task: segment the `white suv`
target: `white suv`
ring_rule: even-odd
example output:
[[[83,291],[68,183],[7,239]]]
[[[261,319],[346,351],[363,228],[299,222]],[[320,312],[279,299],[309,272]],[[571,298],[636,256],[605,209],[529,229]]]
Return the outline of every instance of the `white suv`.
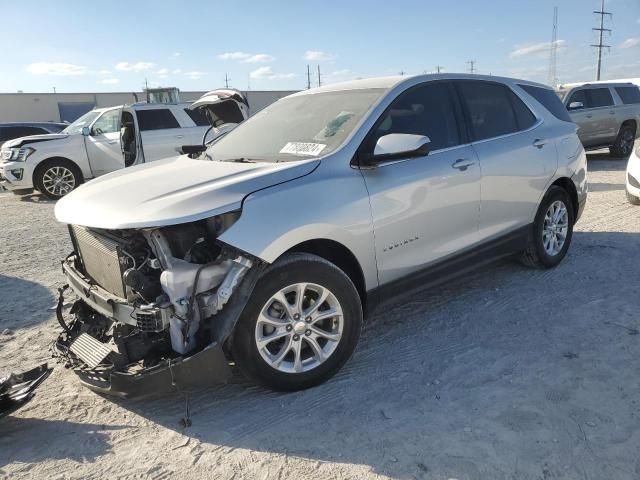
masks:
[[[206,136],[210,140],[228,131],[248,117],[248,104],[244,96],[235,90],[217,90],[206,94],[193,104],[155,104],[139,103],[108,108],[95,109],[85,114],[60,133],[28,136],[9,141],[2,145],[0,155],[0,185],[17,194],[31,193],[34,188],[51,199],[58,199],[67,194],[85,181],[128,166],[157,160],[180,154],[184,145],[201,145],[210,128],[214,132]]]

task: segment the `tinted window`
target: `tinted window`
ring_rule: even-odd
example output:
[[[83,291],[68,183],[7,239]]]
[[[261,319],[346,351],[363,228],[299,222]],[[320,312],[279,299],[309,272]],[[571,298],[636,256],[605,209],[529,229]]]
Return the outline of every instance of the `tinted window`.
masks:
[[[593,108],[611,106],[613,105],[613,99],[610,90],[607,88],[596,88],[588,90],[589,104],[589,108]]]
[[[527,85],[518,85],[549,111],[553,115],[557,118],[563,121],[571,122],[571,119],[567,111],[559,98],[554,91],[550,89]]]
[[[579,102],[583,104],[583,108],[588,108],[588,103],[586,94],[586,90],[578,90],[571,95],[567,103],[567,109],[572,109],[568,107],[572,104],[570,103]]]
[[[431,150],[436,150],[451,147],[461,143],[455,114],[455,110],[448,83],[439,82],[437,83],[429,83],[413,88],[402,94],[392,103],[383,116],[368,139],[365,147],[366,151],[372,151],[378,139],[386,134],[397,133],[410,134],[427,136],[431,141]]]
[[[194,110],[188,109],[184,109],[184,110],[194,123],[198,126],[208,126],[210,125],[207,119],[202,110],[198,109]]]
[[[149,110],[137,110],[136,113],[140,130],[143,131],[163,129],[180,128],[179,124],[169,109],[151,109]]]
[[[45,134],[49,133],[49,132],[40,127],[20,126],[10,126],[2,128],[2,140],[9,140],[31,135],[36,135]]]
[[[535,116],[524,103],[512,90],[508,89],[508,92],[511,99],[512,106],[514,110],[519,130],[523,130],[527,129],[531,127],[535,124],[536,120]]]
[[[465,81],[458,84],[470,118],[470,123],[474,140],[481,140],[516,132],[519,130],[517,121],[510,97],[510,90],[506,87],[496,83],[477,81]]]
[[[637,87],[616,87],[615,89],[617,93],[620,97],[624,104],[636,104],[640,103],[640,89]]]

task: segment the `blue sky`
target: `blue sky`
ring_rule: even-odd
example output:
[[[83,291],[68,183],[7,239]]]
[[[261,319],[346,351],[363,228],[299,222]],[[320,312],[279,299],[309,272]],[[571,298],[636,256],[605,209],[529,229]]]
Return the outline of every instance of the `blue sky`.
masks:
[[[431,72],[440,64],[446,72],[467,71],[467,60],[475,60],[478,73],[513,76],[547,82],[553,8],[559,6],[558,55],[558,80],[564,82],[594,79],[595,53],[588,45],[595,42],[596,14],[601,0],[477,0],[313,1],[292,0],[272,1],[136,1],[92,2],[68,0],[61,2],[5,2],[2,8],[3,26],[0,71],[0,92],[47,92],[55,86],[58,92],[140,90],[146,77],[150,85],[176,86],[183,90],[206,90],[223,86],[226,72],[231,86],[242,89],[298,89],[306,87],[306,65],[310,63],[316,83],[315,70],[320,65],[324,82],[390,74]],[[606,41],[613,46],[604,59],[604,78],[640,77],[640,0],[608,0],[606,9],[614,14],[607,24],[614,32]]]

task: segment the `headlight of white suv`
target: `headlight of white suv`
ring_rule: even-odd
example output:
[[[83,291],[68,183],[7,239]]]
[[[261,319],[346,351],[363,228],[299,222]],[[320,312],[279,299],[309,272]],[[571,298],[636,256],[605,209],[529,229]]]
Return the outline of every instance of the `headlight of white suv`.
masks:
[[[36,151],[34,148],[28,147],[23,147],[21,148],[12,148],[8,150],[9,152],[8,156],[5,152],[4,159],[10,161],[19,161],[23,162]]]

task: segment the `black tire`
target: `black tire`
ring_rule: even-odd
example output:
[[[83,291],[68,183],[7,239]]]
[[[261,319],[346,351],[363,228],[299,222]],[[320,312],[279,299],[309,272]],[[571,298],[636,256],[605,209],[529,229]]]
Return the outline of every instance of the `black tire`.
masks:
[[[629,203],[633,205],[640,205],[640,198],[633,195],[627,190],[625,188],[626,196],[626,197]]]
[[[614,143],[610,148],[610,154],[616,157],[628,158],[632,152],[635,138],[636,130],[635,126],[627,124],[622,126]]]
[[[294,391],[309,388],[324,382],[333,376],[353,354],[359,338],[363,321],[362,305],[356,288],[348,276],[335,265],[318,256],[302,253],[292,253],[285,256],[273,264],[258,281],[250,298],[233,333],[232,346],[233,357],[241,372],[251,380],[268,388],[279,391]],[[297,373],[280,371],[265,361],[257,347],[256,336],[257,319],[263,308],[275,293],[289,286],[301,282],[316,284],[330,290],[339,303],[343,313],[342,334],[334,350],[324,362],[307,371]],[[303,345],[304,336],[300,335],[300,345]],[[304,344],[310,348],[310,344]]]
[[[34,183],[35,189],[51,200],[58,200],[71,191],[83,183],[83,179],[82,174],[77,165],[70,161],[65,159],[51,159],[43,162],[38,166],[34,174]],[[65,168],[73,177],[73,188],[68,191],[61,191],[57,192],[49,186],[49,188],[47,188],[45,177],[51,170],[56,168]]]
[[[523,253],[521,260],[525,265],[533,268],[546,269],[552,268],[558,265],[562,260],[566,254],[572,240],[573,228],[575,221],[575,213],[571,199],[567,191],[560,187],[554,185],[549,188],[542,201],[536,214],[529,236],[526,249]],[[545,250],[543,242],[543,231],[545,215],[551,206],[556,201],[562,202],[567,210],[568,218],[568,225],[567,234],[563,246],[557,254],[551,255]]]

